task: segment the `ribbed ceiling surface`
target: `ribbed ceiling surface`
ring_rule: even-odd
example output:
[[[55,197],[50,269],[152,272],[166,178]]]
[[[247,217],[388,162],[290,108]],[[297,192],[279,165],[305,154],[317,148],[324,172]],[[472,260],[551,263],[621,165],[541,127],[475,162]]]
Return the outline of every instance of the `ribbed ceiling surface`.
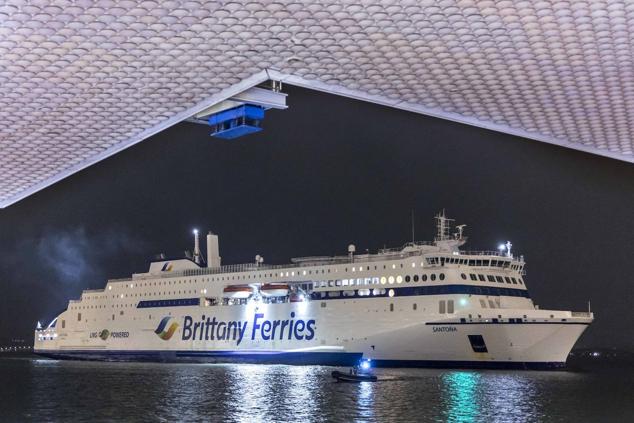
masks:
[[[7,205],[183,119],[201,109],[272,76],[294,83],[511,133],[632,162],[634,123],[634,3],[616,0],[524,1],[428,0],[384,1],[323,1],[312,4],[304,2],[75,0],[71,1],[6,0],[0,3],[0,206]]]

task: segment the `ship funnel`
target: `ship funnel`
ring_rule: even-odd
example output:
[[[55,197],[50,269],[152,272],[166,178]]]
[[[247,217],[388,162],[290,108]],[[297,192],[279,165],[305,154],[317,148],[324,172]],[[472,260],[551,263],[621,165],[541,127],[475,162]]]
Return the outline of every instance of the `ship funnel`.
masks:
[[[196,264],[200,264],[201,260],[200,248],[199,239],[199,233],[197,229],[193,229],[194,237],[194,248],[193,259]]]
[[[219,243],[218,236],[209,231],[207,238],[207,266],[211,268],[221,267],[221,258],[219,255]]]

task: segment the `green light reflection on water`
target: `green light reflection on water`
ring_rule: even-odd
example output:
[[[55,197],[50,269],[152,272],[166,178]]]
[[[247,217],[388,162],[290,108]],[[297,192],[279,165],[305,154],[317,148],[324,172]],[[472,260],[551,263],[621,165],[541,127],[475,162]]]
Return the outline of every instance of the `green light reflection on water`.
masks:
[[[467,423],[476,421],[480,411],[480,406],[478,402],[476,393],[480,378],[480,374],[473,372],[460,371],[443,374],[442,379],[446,396],[445,401],[446,407],[445,414],[448,422],[456,422]]]

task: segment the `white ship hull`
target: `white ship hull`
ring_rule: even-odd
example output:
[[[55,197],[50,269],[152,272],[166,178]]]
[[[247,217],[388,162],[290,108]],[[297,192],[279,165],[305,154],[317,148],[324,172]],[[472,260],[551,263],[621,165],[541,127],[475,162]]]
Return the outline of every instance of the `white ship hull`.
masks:
[[[438,296],[399,298],[370,298],[351,300],[336,300],[226,307],[221,308],[219,313],[211,307],[176,307],[159,309],[139,309],[121,325],[92,324],[82,331],[56,331],[57,338],[36,340],[35,352],[52,358],[121,361],[134,360],[208,362],[238,362],[339,365],[352,365],[362,357],[371,359],[378,366],[476,367],[497,368],[555,368],[564,366],[569,352],[591,321],[590,317],[573,317],[568,311],[531,310],[532,315],[522,318],[528,310],[514,309],[495,310],[495,314],[469,319],[467,313],[457,312],[451,315],[428,315],[428,310],[438,302]],[[313,336],[305,327],[298,333],[306,339],[297,339],[294,332],[288,340],[288,326],[280,333],[281,322],[272,332],[274,321],[312,322]],[[156,333],[161,320],[172,315],[162,331],[166,331],[173,322],[177,325],[169,339],[163,339]],[[480,335],[483,339],[486,351],[476,353],[468,335]],[[210,329],[205,332],[204,324],[193,333],[195,323],[208,321]],[[262,332],[262,326],[271,321],[271,330]],[[226,326],[231,322],[240,322],[230,327]]]

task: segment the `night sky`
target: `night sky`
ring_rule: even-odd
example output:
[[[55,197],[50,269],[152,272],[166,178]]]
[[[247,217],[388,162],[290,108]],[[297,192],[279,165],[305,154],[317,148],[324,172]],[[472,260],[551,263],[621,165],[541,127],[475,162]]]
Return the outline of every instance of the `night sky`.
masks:
[[[434,234],[433,215],[444,207],[457,223],[467,223],[468,249],[495,249],[498,244],[511,239],[515,253],[524,255],[528,263],[526,281],[533,300],[543,308],[585,310],[589,299],[597,318],[577,346],[634,347],[632,253],[634,249],[634,165],[447,121],[287,86],[289,110],[267,112],[263,132],[231,141],[210,138],[208,127],[184,122],[7,208],[0,211],[0,346],[20,338],[31,344],[36,321],[46,322],[66,307],[67,299],[79,297],[82,289],[104,287],[106,279],[147,271],[148,261],[154,254],[182,255],[185,249],[192,249],[191,229],[218,232],[223,264],[251,262],[256,254],[264,256],[266,263],[284,263],[296,256],[345,254],[348,243],[355,243],[359,252],[399,246],[411,240],[411,209],[415,210],[416,238],[431,240]]]

